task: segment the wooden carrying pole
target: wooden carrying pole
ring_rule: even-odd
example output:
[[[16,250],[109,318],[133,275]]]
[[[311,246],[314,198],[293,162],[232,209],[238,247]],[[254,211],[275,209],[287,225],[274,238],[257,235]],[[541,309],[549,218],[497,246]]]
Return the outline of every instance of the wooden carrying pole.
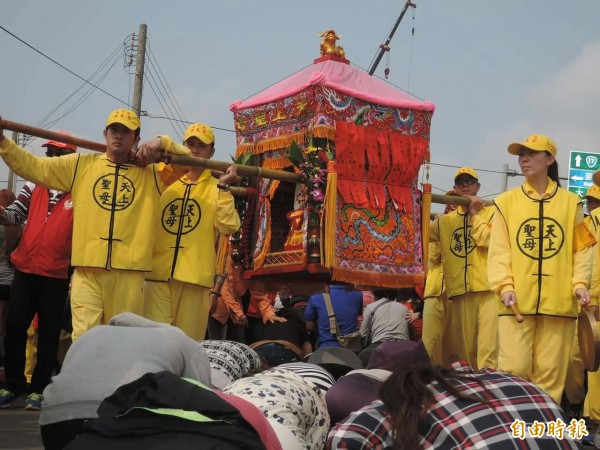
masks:
[[[468,207],[471,201],[466,197],[454,196],[438,194],[431,194],[432,202],[440,204],[450,204],[452,205]],[[486,206],[492,206],[494,201],[487,200],[483,200],[483,204]]]
[[[43,129],[11,121],[0,119],[0,129],[10,130],[33,136],[75,145],[79,147],[102,152],[106,152],[106,145],[104,144],[79,138],[74,136],[69,136]],[[304,175],[296,173],[245,165],[236,165],[237,172],[240,176],[255,177],[259,177],[295,183],[304,183]],[[179,165],[200,167],[223,172],[233,163],[217,161],[204,158],[168,154],[165,159],[167,163],[175,164]]]
[[[0,119],[0,129],[10,130],[29,135],[75,145],[75,146],[88,149],[102,152],[106,152],[106,145],[100,143],[62,134],[44,129],[23,124],[2,119]]]
[[[272,169],[265,169],[256,166],[240,165],[236,165],[237,174],[241,176],[265,178],[295,183],[304,183],[304,175],[295,173]],[[225,172],[232,163],[224,162],[197,157],[167,154],[165,160],[167,163],[185,166],[191,166],[202,167],[213,170]]]
[[[106,145],[104,144],[58,133],[44,129],[6,120],[0,118],[0,129],[10,130],[29,135],[75,145],[79,147],[102,152],[106,152]],[[295,183],[304,183],[305,177],[301,174],[272,169],[264,169],[260,167],[244,165],[236,165],[237,173],[241,176],[266,178]],[[223,172],[227,170],[231,163],[196,157],[168,154],[165,162],[179,165],[200,167]],[[469,207],[469,198],[436,194],[432,194],[432,203],[448,204]],[[245,196],[245,190],[241,188],[231,188],[235,195],[241,197]],[[485,206],[489,206],[494,203],[484,199]]]

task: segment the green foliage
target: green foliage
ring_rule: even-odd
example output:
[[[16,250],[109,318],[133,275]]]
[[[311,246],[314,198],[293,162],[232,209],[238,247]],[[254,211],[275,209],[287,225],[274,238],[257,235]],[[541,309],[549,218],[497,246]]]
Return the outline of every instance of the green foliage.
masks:
[[[303,163],[305,159],[301,147],[293,140],[287,152],[285,155],[295,167],[299,167]]]
[[[239,155],[237,158],[231,156],[232,161],[236,164],[239,165],[249,165],[252,159],[253,155],[251,152],[247,152],[249,153]]]

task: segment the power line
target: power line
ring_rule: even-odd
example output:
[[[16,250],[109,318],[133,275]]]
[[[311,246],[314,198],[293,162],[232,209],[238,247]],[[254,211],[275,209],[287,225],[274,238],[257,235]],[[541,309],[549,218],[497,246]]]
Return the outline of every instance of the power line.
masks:
[[[160,76],[164,81],[164,85],[168,88],[168,92],[170,93],[169,98],[171,98],[174,104],[175,109],[178,110],[180,119],[186,119],[185,115],[174,94],[166,78],[163,73],[157,60],[151,48],[149,38],[148,40],[148,48],[150,57],[149,61],[152,63],[154,60],[154,64],[158,69]]]
[[[5,28],[0,25],[0,29],[4,31],[16,39],[42,56],[78,78],[94,87],[98,90],[102,92],[121,103],[131,108],[133,106],[128,103],[122,100],[99,87],[95,85],[76,73],[34,47]]]
[[[88,86],[88,83],[83,83],[69,95],[38,122],[35,126],[42,128],[48,128],[52,127],[62,119],[76,110],[94,93],[94,86]],[[122,56],[124,51],[119,44],[116,48],[100,65],[90,76],[87,80],[92,81],[98,76],[98,80],[95,84],[101,84],[106,77]],[[68,107],[64,113],[54,120],[49,119],[64,105],[85,87],[87,88],[80,98],[76,100],[72,105]],[[32,136],[26,136],[24,142],[29,142],[36,138]],[[106,68],[109,63],[110,67]],[[104,73],[100,73],[103,69]]]
[[[45,127],[46,121],[62,106],[66,103],[87,85],[89,83],[82,83],[75,91],[68,96],[51,111],[39,121],[36,125],[38,127]],[[121,48],[121,43],[116,48],[100,65],[89,77],[88,80],[92,81],[101,70],[103,70],[110,61],[120,57],[123,53],[123,50]],[[110,69],[102,75],[100,81],[102,81]],[[90,92],[94,87],[89,87]],[[119,54],[119,49],[121,51]],[[56,123],[57,121],[53,122]]]
[[[430,162],[425,163],[428,164],[435,166],[445,167],[450,168],[454,168],[458,169],[465,166],[459,166],[446,164]],[[506,174],[506,172],[504,171],[485,169],[473,168],[478,171],[485,172],[501,174]],[[511,173],[514,175],[523,175],[518,173],[514,172],[516,173]]]
[[[168,114],[164,107],[168,109],[171,116],[176,116],[176,114],[171,107],[172,103],[169,102],[158,83],[156,78],[159,78],[157,73],[155,79],[155,72],[153,73],[154,68],[153,68],[151,62],[147,67],[148,69],[147,74],[149,77],[145,77],[149,84],[154,83],[156,90],[153,87],[152,89],[156,96],[159,103],[165,114]],[[185,131],[180,124],[181,120],[182,119],[175,121],[170,121],[173,126],[173,122],[177,125],[181,134]],[[161,97],[164,102],[164,106],[161,100]],[[160,97],[157,95],[160,94]],[[167,95],[168,98],[168,92]]]
[[[187,125],[194,123],[186,120],[179,120],[169,117],[156,115],[143,111],[142,115],[150,118],[159,119],[163,119],[176,121],[182,123],[189,124]],[[231,129],[218,127],[213,125],[210,125],[212,129],[217,130],[235,133],[235,130]]]
[[[524,176],[523,174],[515,170],[505,171],[501,171],[488,169],[472,168],[479,172],[484,172],[493,173],[512,176]],[[451,168],[455,168],[457,169],[465,166],[460,166],[438,163],[430,162],[424,162],[424,165],[428,164],[430,165]],[[560,180],[569,180],[569,177],[559,177]]]
[[[144,79],[144,83],[148,85],[150,87],[159,103],[164,113],[164,114],[168,116],[168,114],[163,105],[160,101],[160,99],[151,81],[152,75],[149,77],[145,77]],[[176,120],[168,117],[165,117],[170,123],[177,136],[181,133],[181,127],[177,128],[174,124],[174,122],[176,123],[180,122]]]
[[[90,87],[84,95],[73,105],[58,118],[49,124],[48,126],[52,126],[60,120],[77,109],[94,93],[94,88]],[[119,60],[121,55],[117,55],[117,57],[103,75],[98,79],[97,83],[99,84],[104,81],[104,80]]]

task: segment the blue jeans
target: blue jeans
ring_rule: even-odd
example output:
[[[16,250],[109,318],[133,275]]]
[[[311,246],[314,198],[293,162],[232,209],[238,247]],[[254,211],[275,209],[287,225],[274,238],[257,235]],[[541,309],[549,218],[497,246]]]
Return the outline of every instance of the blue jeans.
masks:
[[[293,351],[278,343],[268,343],[255,348],[254,347],[255,352],[259,354],[269,365],[271,367],[277,366],[285,363],[302,361],[301,360],[300,356]]]

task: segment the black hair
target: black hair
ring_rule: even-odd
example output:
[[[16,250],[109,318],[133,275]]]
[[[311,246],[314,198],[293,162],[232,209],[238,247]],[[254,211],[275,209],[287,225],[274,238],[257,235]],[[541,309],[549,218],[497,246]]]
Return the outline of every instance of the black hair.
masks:
[[[465,394],[457,388],[454,380],[464,380],[473,381],[484,387],[483,381],[456,371],[438,366],[433,366],[429,363],[405,365],[393,372],[381,386],[380,391],[380,398],[391,412],[393,449],[419,450],[419,428],[426,423],[427,412],[435,400],[433,393],[428,387],[429,383],[436,382],[451,394],[459,398],[481,403],[488,404],[490,400],[477,396]]]
[[[276,316],[285,318],[291,321],[296,323],[302,327],[304,327],[304,323],[298,312],[295,308],[291,307],[284,307],[276,311]]]
[[[402,301],[403,300],[420,298],[415,288],[411,287],[409,288],[401,288],[397,289],[397,291],[396,295],[398,299]]]
[[[375,290],[373,291],[374,297],[378,300],[384,298],[395,300],[396,298],[396,290],[394,289],[384,289],[380,290]]]
[[[548,167],[547,174],[550,179],[557,183],[558,186],[561,187],[561,185],[559,177],[559,172],[558,163],[556,157],[554,157],[554,162]],[[549,152],[545,152],[547,155],[552,156]]]

